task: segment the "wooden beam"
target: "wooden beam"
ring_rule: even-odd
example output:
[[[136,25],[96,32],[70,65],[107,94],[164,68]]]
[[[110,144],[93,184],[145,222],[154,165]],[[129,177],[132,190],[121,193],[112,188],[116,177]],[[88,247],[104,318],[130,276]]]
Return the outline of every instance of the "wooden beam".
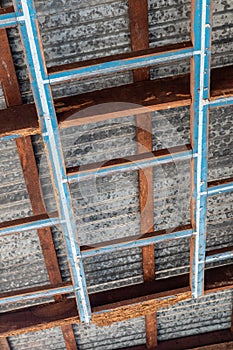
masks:
[[[0,349],[3,350],[11,350],[8,342],[7,338],[0,338]]]
[[[41,292],[45,293],[48,292],[48,293],[59,288],[62,292],[63,289],[65,295],[66,293],[66,288],[68,287],[72,287],[72,286],[71,282],[68,282],[64,283],[60,283],[53,285],[38,286],[25,289],[21,289],[16,291],[12,291],[3,293],[0,293],[0,302],[7,298],[12,298],[23,297],[27,298],[27,296],[31,296],[33,293],[35,296],[36,299],[36,294],[38,294]],[[58,301],[63,299],[59,298]]]
[[[149,35],[148,12],[148,0],[129,0],[129,15],[130,21],[131,47],[132,51],[147,49],[149,48]],[[153,195],[154,191],[153,180],[153,167],[140,170],[138,171],[139,181],[139,192],[140,216],[141,234],[149,233],[154,231],[154,206]],[[153,150],[152,141],[152,118],[151,113],[147,113],[136,116],[136,139],[138,151],[139,154],[152,151]],[[142,260],[144,281],[150,281],[155,279],[155,248],[153,244],[142,248]],[[157,336],[156,313],[145,316],[146,334],[146,340],[147,348],[151,349],[157,345]],[[141,69],[133,70],[134,82],[146,80],[150,80],[150,68],[145,68]]]
[[[131,47],[132,51],[137,51],[142,50],[149,49],[149,34],[148,11],[148,0],[129,0],[129,13],[130,23],[131,43]],[[139,69],[133,71],[134,77],[134,81],[150,80],[150,68],[143,68]]]
[[[110,246],[112,246],[116,244],[121,244],[139,241],[144,241],[150,238],[162,236],[167,235],[181,231],[189,230],[193,230],[192,229],[191,225],[187,225],[181,226],[168,229],[158,230],[160,231],[149,232],[145,234],[132,236],[123,237],[118,239],[111,240],[105,241],[98,243],[96,243],[94,247],[92,246],[85,245],[80,247],[81,248],[81,252],[85,255],[85,251],[86,253],[94,251],[97,249],[106,248]],[[154,280],[154,277],[153,279],[150,280]],[[95,255],[94,252],[93,255]]]
[[[5,337],[11,335],[15,335],[33,331],[56,327],[80,322],[77,310],[75,299],[69,299],[63,301],[36,306],[0,314],[0,337]],[[131,318],[140,317],[145,315],[162,307],[166,307],[169,305],[173,305],[180,301],[188,300],[191,296],[191,292],[187,289],[177,289],[173,291],[172,290],[173,296],[169,296],[169,293],[163,293],[150,295],[145,298],[137,298],[132,300],[128,300],[123,303],[106,305],[106,307],[110,307],[107,313],[103,307],[93,307],[93,313],[92,322],[99,326],[107,326],[114,322],[119,322]]]
[[[12,228],[12,229],[16,230],[17,227],[20,227],[19,232],[22,227],[32,224],[36,224],[37,221],[51,219],[55,217],[57,217],[58,213],[57,212],[55,213],[51,213],[50,215],[46,214],[35,215],[28,217],[26,217],[9,221],[1,222],[0,225],[0,235],[2,234],[1,231]],[[48,222],[47,226],[51,225]],[[11,232],[6,234],[11,234]]]
[[[29,136],[16,139],[16,143],[20,160],[29,197],[34,215],[42,215],[46,213],[46,208],[44,203],[36,161],[30,136]],[[8,107],[13,107],[22,104],[22,100],[14,65],[7,36],[6,30],[0,30],[1,56],[0,77],[6,101]],[[62,283],[62,278],[57,257],[52,235],[51,228],[47,227],[38,229],[38,234],[45,264],[51,284],[54,285]],[[76,343],[72,327],[73,326],[69,325],[62,329],[67,349],[77,349]],[[54,297],[55,301],[59,301],[63,299],[62,295]],[[69,336],[64,335],[68,330]]]
[[[0,15],[9,14],[10,13],[14,13],[14,7],[12,6],[9,6],[5,7],[0,7]]]
[[[210,188],[221,185],[227,185],[228,183],[232,183],[233,181],[233,177],[230,178],[217,180],[216,180],[209,182],[208,183],[208,188],[212,189]]]
[[[48,73],[51,74],[60,73],[68,71],[71,72],[78,68],[92,67],[96,65],[100,65],[104,63],[109,62],[121,60],[125,60],[127,61],[131,59],[148,58],[153,54],[171,52],[177,52],[185,48],[192,48],[192,43],[190,41],[174,44],[173,44],[151,48],[147,49],[148,45],[145,49],[135,49],[134,51],[125,53],[102,57],[97,58],[79,62],[74,62],[66,64],[50,67],[48,67]]]
[[[184,75],[180,76],[172,77],[150,81],[146,81],[134,83],[124,86],[106,89],[98,91],[55,100],[56,109],[60,126],[62,128],[94,122],[135,114],[148,113],[148,108],[151,110],[161,110],[190,105],[191,101],[189,82],[189,75]],[[25,135],[37,134],[41,132],[38,123],[36,111],[34,104],[29,105],[24,105],[0,110],[0,137],[5,136],[18,134]],[[230,78],[233,74],[233,66],[216,69],[211,70],[212,83],[211,98],[216,99],[228,96],[233,96],[233,84]],[[123,102],[134,103],[132,107],[122,108],[123,104],[118,104],[117,108],[111,112],[104,113],[94,109],[90,109],[84,113],[81,113],[85,108],[108,102]],[[146,109],[134,106],[136,104],[146,107]],[[221,76],[221,81],[218,77]]]
[[[25,105],[13,107],[8,108],[0,111],[0,137],[10,136],[14,135],[23,136],[38,134],[41,132],[38,122],[38,120],[34,104],[28,104],[30,105]]]
[[[233,65],[229,66],[228,66],[211,70],[211,82],[210,86],[211,92],[211,99],[214,99],[222,97],[232,96],[233,94],[233,85],[231,77],[233,76]],[[218,78],[221,77],[221,79]]]
[[[189,91],[189,75],[184,75],[177,77],[160,79],[151,81],[142,81],[118,87],[110,88],[56,100],[55,105],[60,127],[63,128],[74,125],[79,125],[135,114],[147,113],[151,110],[158,110],[181,106],[190,105],[191,99]],[[111,107],[111,111],[103,112],[103,108],[99,111],[95,108],[87,108],[89,107],[105,103],[114,103]]]
[[[168,340],[160,342],[157,347],[154,347],[153,350],[183,350],[187,349],[191,350],[231,350],[233,343],[233,336],[229,330],[219,330],[221,331],[216,331],[203,334],[194,335],[185,337]],[[142,346],[137,346],[125,348],[120,350],[146,350],[146,345],[140,345]]]
[[[103,162],[90,163],[85,165],[75,167],[67,168],[67,172],[68,176],[76,174],[81,174],[90,172],[95,172],[100,169],[107,169],[110,171],[116,169],[120,166],[126,165],[132,163],[140,163],[140,161],[149,161],[155,159],[159,162],[160,159],[172,155],[178,155],[184,152],[191,151],[191,145],[184,145],[182,146],[178,146],[172,147],[168,149],[163,149],[144,153],[136,154],[138,155],[128,156],[125,160],[124,158],[114,159],[107,161],[103,164]],[[146,230],[143,232],[147,232]]]
[[[144,316],[163,307],[176,304],[177,302],[191,299],[191,293],[189,285],[189,274],[178,276],[156,281],[146,282],[135,285],[92,294],[90,294],[90,298],[93,314],[93,323],[102,326],[132,318]],[[0,337],[4,337],[52,327],[75,323],[79,322],[75,300],[75,298],[54,303],[46,304],[0,314]],[[206,294],[233,288],[233,265],[220,267],[206,270],[205,291]]]

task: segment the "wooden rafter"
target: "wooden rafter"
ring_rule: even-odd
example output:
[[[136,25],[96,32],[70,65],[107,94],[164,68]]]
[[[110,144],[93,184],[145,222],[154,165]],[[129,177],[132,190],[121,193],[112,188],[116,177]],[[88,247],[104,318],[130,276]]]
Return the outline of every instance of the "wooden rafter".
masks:
[[[46,213],[46,211],[40,186],[40,181],[36,161],[30,136],[29,136],[16,139],[16,143],[20,160],[29,197],[34,215],[42,215]],[[7,35],[6,30],[1,30],[0,33],[1,52],[0,69],[0,77],[6,101],[8,107],[22,106],[22,100],[10,48]],[[57,284],[62,283],[62,279],[53,241],[51,229],[49,227],[38,229],[38,235],[46,267],[51,284]],[[73,349],[77,349],[76,342],[73,330],[71,325],[62,327],[62,330],[67,350]],[[63,296],[55,296],[56,301],[62,300]],[[69,337],[65,336],[68,331]],[[28,117],[24,116],[24,120]]]
[[[216,331],[208,333],[195,335],[191,336],[163,341],[159,343],[157,347],[153,348],[153,350],[166,350],[170,349],[175,350],[183,350],[187,349],[191,350],[231,350],[233,347],[233,336],[229,330],[219,330],[221,331]],[[146,346],[135,346],[133,347],[125,348],[120,350],[146,350]]]
[[[184,75],[180,76],[172,77],[157,80],[138,82],[124,86],[105,89],[97,92],[92,92],[75,96],[62,98],[55,100],[56,110],[60,127],[65,128],[74,125],[78,125],[110,119],[135,114],[141,114],[149,109],[138,108],[132,107],[133,110],[120,108],[115,112],[104,114],[97,114],[92,111],[87,115],[77,115],[74,119],[72,116],[87,107],[93,106],[100,103],[117,102],[127,102],[143,106],[152,110],[159,110],[190,105],[191,101],[189,75]],[[34,104],[11,107],[0,111],[0,136],[16,134],[28,135],[40,133],[36,111]],[[230,78],[233,74],[233,66],[214,69],[211,72],[211,101],[223,97],[233,96],[233,84]]]
[[[189,284],[189,274],[186,274],[161,280],[141,283],[136,286],[129,286],[93,294],[90,294],[90,301],[92,306],[93,316],[92,322],[100,326],[106,326],[114,322],[118,322],[132,318],[144,316],[161,308],[169,305],[173,305],[180,301],[190,300],[191,296]],[[50,328],[57,326],[79,322],[77,311],[74,298],[54,303],[40,305],[10,312],[0,314],[0,337],[9,336],[15,334],[25,333],[29,331]],[[233,265],[228,265],[206,270],[205,277],[205,294],[207,294],[233,288]]]
[[[148,0],[129,0],[129,14],[130,22],[131,44],[132,51],[144,50],[149,48],[149,35],[148,12]],[[139,181],[139,191],[140,213],[141,234],[149,233],[154,231],[154,208],[153,195],[154,191],[153,184],[153,168],[148,168],[138,171]],[[151,113],[147,113],[136,116],[136,125],[137,129],[136,136],[138,154],[153,151],[152,140],[152,118]],[[150,281],[155,279],[155,248],[153,244],[142,248],[142,253],[143,275],[145,281]],[[157,345],[157,336],[156,313],[145,315],[146,335],[146,340],[147,348],[151,349]],[[137,82],[150,79],[150,68],[142,68],[133,71],[134,82]]]

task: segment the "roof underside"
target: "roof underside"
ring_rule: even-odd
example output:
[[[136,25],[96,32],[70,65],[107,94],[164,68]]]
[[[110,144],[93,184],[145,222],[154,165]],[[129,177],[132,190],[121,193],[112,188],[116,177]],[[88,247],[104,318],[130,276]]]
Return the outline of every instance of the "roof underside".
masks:
[[[76,116],[81,122],[61,128],[59,134],[67,174],[78,174],[79,178],[69,184],[68,193],[72,201],[73,218],[77,231],[76,239],[81,250],[88,295],[98,299],[97,293],[134,285],[135,289],[145,281],[145,257],[140,246],[133,246],[91,256],[87,254],[101,243],[105,246],[111,241],[118,239],[130,240],[131,236],[141,237],[143,233],[151,233],[150,226],[142,233],[142,193],[140,170],[131,168],[123,172],[120,161],[113,171],[90,176],[84,166],[98,162],[104,167],[109,160],[137,157],[140,149],[138,137],[138,116],[134,113],[126,112],[123,117],[93,119],[87,122],[74,102],[80,107],[79,94],[87,103],[94,96],[87,93],[100,90],[100,101],[108,103],[117,91],[110,88],[131,84],[129,89],[135,85],[135,71],[130,68],[119,72],[69,80],[52,86],[53,99],[75,96],[68,119],[76,112]],[[46,63],[52,78],[52,67],[84,61],[132,52],[132,29],[128,0],[68,0],[35,0],[35,4]],[[147,196],[152,198],[153,206],[150,216],[153,222],[153,231],[173,232],[175,228],[189,228],[196,237],[190,199],[196,185],[191,173],[199,173],[194,163],[196,142],[193,133],[192,107],[189,93],[185,103],[157,108],[148,106],[147,112],[151,118],[152,147],[143,151],[156,156],[165,149],[168,154],[173,154],[174,147],[185,145],[187,154],[192,144],[192,155],[150,165],[153,190]],[[34,305],[44,305],[54,301],[53,296],[46,295],[27,301],[23,300],[3,303],[4,298],[12,292],[16,295],[25,289],[60,284],[75,285],[70,254],[67,250],[67,233],[63,222],[50,226],[61,277],[51,279],[40,234],[35,228],[4,235],[4,223],[0,229],[0,309],[3,317],[11,315],[10,311],[25,310]],[[53,218],[56,211],[64,222],[59,190],[51,171],[57,171],[52,165],[51,156],[45,146],[47,134],[45,128],[42,132],[33,132],[30,138],[37,166],[45,211],[36,212],[28,186],[18,144],[15,140],[19,134],[0,139],[0,223],[47,213],[49,218]],[[176,303],[156,308],[156,337],[159,344],[174,339],[230,329],[232,320],[233,287],[232,274],[228,274],[228,281],[211,285],[207,293],[196,298],[187,297]],[[94,323],[84,324],[71,322],[77,350],[98,349],[121,349],[148,344],[147,312],[101,327]],[[205,238],[204,259],[224,250],[228,254],[226,260],[220,257],[204,262],[206,270],[211,271],[222,266],[232,270],[233,225],[233,185],[231,190],[206,196]],[[210,190],[219,184],[231,184],[233,176],[233,125],[232,121],[233,105],[227,103],[209,111],[208,141],[208,172],[206,178]],[[149,49],[191,41],[191,0],[148,0]],[[161,281],[161,285],[171,278],[181,279],[193,274],[192,256],[192,241],[188,235],[176,239],[159,241],[154,245],[151,264],[155,266],[155,281]],[[229,66],[229,71],[233,73],[233,0],[213,0],[213,11],[211,69]],[[8,336],[6,350],[63,350],[68,349],[62,325],[33,332],[21,329],[20,334],[9,333],[0,323],[0,336]],[[34,85],[30,83],[29,76],[34,74],[26,65],[27,49],[24,53],[19,27],[7,28],[8,37],[23,104],[35,103],[39,117],[44,118],[40,113]],[[169,83],[174,76],[193,73],[190,63],[190,56],[177,60],[150,65],[150,81],[166,78]],[[10,108],[3,81],[0,74],[0,109],[4,111]],[[89,113],[103,115],[118,107],[116,102],[93,108]],[[56,109],[63,119],[68,117],[62,110],[64,100],[55,100]],[[76,290],[66,294],[67,300],[75,300]],[[5,7],[12,6],[12,1],[2,0],[0,6]],[[104,307],[93,302],[93,314],[98,314],[98,307]],[[135,108],[131,103],[127,109],[123,100],[125,110]],[[174,290],[185,286],[175,285]],[[205,0],[192,2],[201,4]],[[230,100],[232,96],[232,75],[231,88]],[[223,93],[215,98],[223,98]]]

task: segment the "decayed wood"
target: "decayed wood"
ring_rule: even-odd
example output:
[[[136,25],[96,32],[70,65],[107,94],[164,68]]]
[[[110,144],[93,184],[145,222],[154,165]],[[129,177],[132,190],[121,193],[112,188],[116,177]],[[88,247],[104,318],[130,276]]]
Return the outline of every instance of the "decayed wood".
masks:
[[[21,334],[29,331],[33,331],[81,322],[80,321],[77,311],[75,299],[69,299],[60,302],[45,304],[28,308],[0,314],[0,337],[5,337],[11,335]],[[119,322],[131,318],[144,316],[152,311],[153,312],[159,308],[175,304],[178,302],[191,298],[191,293],[188,289],[177,289],[171,292],[175,295],[169,296],[169,292],[151,295],[146,298],[137,298],[123,302],[119,304],[109,304],[110,310],[106,313],[104,308],[98,307],[100,308],[94,307],[93,312],[92,322],[99,326],[106,326],[114,322]]]
[[[129,286],[93,294],[90,295],[90,300],[93,312],[93,322],[101,326],[125,320],[132,318],[144,316],[162,307],[174,304],[182,300],[187,300],[191,299],[191,293],[189,285],[189,274],[178,276],[156,281],[148,282],[144,282],[136,286]],[[75,299],[70,299],[59,302],[41,305],[5,313],[0,314],[0,337],[5,337],[10,335],[24,333],[28,331],[50,328],[61,325],[79,322]],[[233,264],[225,266],[206,270],[205,277],[205,293],[212,293],[216,291],[233,288]]]
[[[180,338],[163,341],[158,344],[158,346],[153,348],[153,350],[183,350],[187,349],[191,350],[231,350],[233,345],[233,337],[230,330],[219,330],[221,331],[216,331],[203,334],[196,335]],[[143,346],[135,346],[122,349],[120,350],[146,350],[146,346],[142,345]]]
[[[37,166],[30,136],[29,136],[16,139],[16,143],[21,164],[29,197],[34,215],[42,215],[46,213],[46,209],[44,203],[42,194]],[[13,107],[22,104],[21,94],[20,91],[14,66],[7,35],[6,30],[1,30],[0,33],[1,50],[0,63],[0,77],[6,101],[8,107]],[[38,229],[38,234],[43,255],[46,267],[51,284],[55,285],[56,284],[62,283],[62,279],[54,245],[51,229],[49,227]],[[69,336],[64,335],[65,343],[68,349],[77,349],[75,338],[71,325],[68,325],[65,329],[62,328],[63,334],[69,330]],[[56,296],[53,298],[57,301],[62,300],[63,296]]]

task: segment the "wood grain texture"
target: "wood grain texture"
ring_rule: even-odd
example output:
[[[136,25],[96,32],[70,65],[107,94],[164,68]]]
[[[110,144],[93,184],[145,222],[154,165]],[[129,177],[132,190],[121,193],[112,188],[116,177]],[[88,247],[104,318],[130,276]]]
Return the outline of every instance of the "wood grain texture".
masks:
[[[111,119],[115,117],[121,117],[134,114],[148,113],[148,109],[143,110],[143,108],[135,107],[135,104],[143,106],[152,110],[161,110],[184,106],[188,106],[191,104],[190,85],[190,79],[189,75],[181,75],[183,76],[172,77],[150,81],[139,82],[119,87],[116,87],[79,95],[57,99],[55,101],[56,110],[58,115],[59,127],[64,128],[75,125],[79,125]],[[40,129],[36,112],[35,105],[23,105],[5,109],[0,111],[0,136],[16,134],[31,135],[40,133]],[[231,78],[233,74],[233,66],[211,70],[211,98],[214,99],[233,95],[233,82]],[[78,114],[85,108],[108,102],[126,102],[134,104],[133,111],[129,108],[125,109],[121,107],[111,113],[97,113],[90,110],[87,114]],[[224,77],[224,79],[219,80],[219,76]]]
[[[112,323],[143,316],[150,314],[152,310],[156,310],[169,305],[173,305],[180,301],[191,299],[191,293],[189,285],[189,274],[178,276],[156,281],[139,283],[136,289],[134,285],[97,293],[90,295],[90,300],[93,312],[93,322],[100,326],[106,326]],[[33,307],[0,314],[0,337],[4,337],[16,334],[24,333],[37,330],[79,322],[75,299],[70,299],[54,303],[38,305]],[[206,270],[205,277],[205,294],[233,288],[233,265],[228,265]],[[216,340],[214,344],[225,341],[232,341],[232,338],[218,341],[221,338],[215,338]],[[167,350],[167,348],[161,347],[163,343],[159,343],[159,350]],[[208,340],[208,332],[204,337]],[[196,343],[196,347],[201,344]],[[182,350],[186,348],[176,348]]]
[[[149,48],[149,34],[148,11],[148,0],[129,0],[129,11],[130,23],[131,43],[131,47],[132,51],[144,50]],[[134,81],[139,81],[146,80],[150,79],[150,69],[146,67],[147,68],[138,69],[133,71]]]
[[[0,349],[3,350],[11,350],[8,342],[7,338],[0,338]]]

